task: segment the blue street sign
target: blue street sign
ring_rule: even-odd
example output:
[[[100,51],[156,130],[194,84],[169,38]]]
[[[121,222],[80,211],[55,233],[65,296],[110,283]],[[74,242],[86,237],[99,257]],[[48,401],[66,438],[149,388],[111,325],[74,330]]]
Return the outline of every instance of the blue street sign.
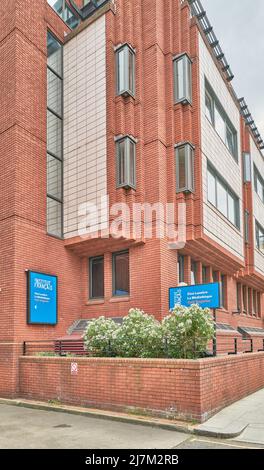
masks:
[[[169,289],[169,306],[170,310],[174,308],[177,305],[188,307],[194,304],[198,305],[202,308],[207,308],[214,309],[221,308],[222,304],[221,295],[221,283],[212,283],[210,284],[196,285],[180,287],[172,288]]]
[[[28,324],[36,324],[57,325],[57,305],[58,285],[57,276],[48,275],[46,274],[29,271],[28,274]]]

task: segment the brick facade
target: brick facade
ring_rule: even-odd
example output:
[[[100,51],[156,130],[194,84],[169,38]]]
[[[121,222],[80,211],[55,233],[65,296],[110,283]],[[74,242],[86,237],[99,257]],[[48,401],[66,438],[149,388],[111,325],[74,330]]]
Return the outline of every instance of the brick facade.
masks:
[[[45,0],[2,0],[1,9],[5,12],[0,21],[0,87],[1,91],[0,110],[0,201],[0,237],[1,241],[0,278],[2,316],[0,326],[0,341],[5,365],[9,354],[3,345],[7,343],[21,344],[25,340],[53,339],[65,334],[74,320],[102,315],[119,317],[125,315],[130,307],[139,307],[161,319],[168,313],[168,288],[178,284],[177,261],[179,252],[168,249],[168,240],[155,238],[135,240],[131,237],[117,240],[100,238],[93,240],[72,237],[62,240],[46,235],[47,130],[46,121],[47,95],[47,30],[51,31],[65,47],[98,19],[105,16],[106,122],[106,185],[111,204],[126,202],[131,208],[133,203],[175,203],[176,219],[180,202],[185,202],[187,209],[187,243],[180,253],[185,256],[185,283],[191,283],[191,259],[197,263],[199,283],[202,281],[202,265],[207,267],[209,283],[213,281],[213,271],[226,276],[226,307],[217,313],[217,320],[235,327],[240,325],[263,328],[263,308],[264,276],[255,267],[255,257],[264,255],[256,253],[253,214],[254,185],[243,186],[244,207],[251,211],[250,244],[243,243],[243,256],[236,256],[230,248],[219,243],[204,230],[204,210],[201,101],[200,78],[201,68],[199,42],[205,39],[197,20],[191,17],[188,3],[177,0],[118,0],[107,3],[72,32],[52,9]],[[59,280],[59,323],[54,327],[27,324],[26,315],[27,287],[25,270],[33,270],[57,275]],[[116,189],[116,165],[115,136],[128,134],[137,138],[137,190]],[[115,60],[114,47],[127,42],[136,50],[136,98],[116,96]],[[189,140],[195,147],[195,193],[176,194],[175,160],[174,145]],[[173,104],[173,56],[187,52],[192,60],[192,105]],[[114,297],[112,291],[112,253],[129,248],[130,278],[130,295],[124,298]],[[98,301],[89,299],[89,279],[88,258],[104,254],[105,270],[104,275],[105,299]],[[261,294],[261,308],[258,315],[248,312],[237,312],[237,282]],[[2,383],[10,382],[10,394],[16,393],[18,368],[8,366]],[[241,151],[249,150],[251,139],[241,119]],[[227,93],[232,94],[231,88],[220,71]],[[3,385],[1,393],[6,394],[9,386]],[[243,238],[243,221],[241,221],[241,233]],[[227,227],[223,220],[223,233]]]

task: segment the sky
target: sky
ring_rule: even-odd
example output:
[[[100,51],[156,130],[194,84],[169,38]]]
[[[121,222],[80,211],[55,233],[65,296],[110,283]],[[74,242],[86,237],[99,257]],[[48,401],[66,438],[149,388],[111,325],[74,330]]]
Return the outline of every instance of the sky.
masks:
[[[244,97],[263,139],[264,139],[264,0],[201,0],[202,4],[213,27],[217,38],[221,46],[233,73],[235,77],[232,82],[232,84],[239,98]]]

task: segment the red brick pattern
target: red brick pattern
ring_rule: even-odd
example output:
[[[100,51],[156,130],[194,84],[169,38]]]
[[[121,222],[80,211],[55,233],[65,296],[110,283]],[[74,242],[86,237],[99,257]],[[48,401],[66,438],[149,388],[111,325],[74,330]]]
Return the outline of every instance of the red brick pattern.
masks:
[[[195,361],[183,360],[113,359],[90,358],[86,359],[21,357],[19,366],[20,374],[20,396],[25,398],[45,401],[55,399],[69,404],[106,409],[125,410],[143,410],[149,414],[171,418],[178,418],[202,422],[222,408],[255,391],[264,386],[264,353],[258,353],[245,356],[228,357]],[[78,362],[78,375],[71,375],[71,362]]]

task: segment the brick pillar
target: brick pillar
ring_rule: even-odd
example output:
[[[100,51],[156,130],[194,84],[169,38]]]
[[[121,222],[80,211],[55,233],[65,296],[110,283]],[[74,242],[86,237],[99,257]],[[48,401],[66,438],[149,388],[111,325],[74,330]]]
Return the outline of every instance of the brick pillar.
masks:
[[[0,397],[4,397],[13,398],[19,395],[19,365],[18,360],[21,355],[23,350],[22,343],[2,342],[0,344]]]

